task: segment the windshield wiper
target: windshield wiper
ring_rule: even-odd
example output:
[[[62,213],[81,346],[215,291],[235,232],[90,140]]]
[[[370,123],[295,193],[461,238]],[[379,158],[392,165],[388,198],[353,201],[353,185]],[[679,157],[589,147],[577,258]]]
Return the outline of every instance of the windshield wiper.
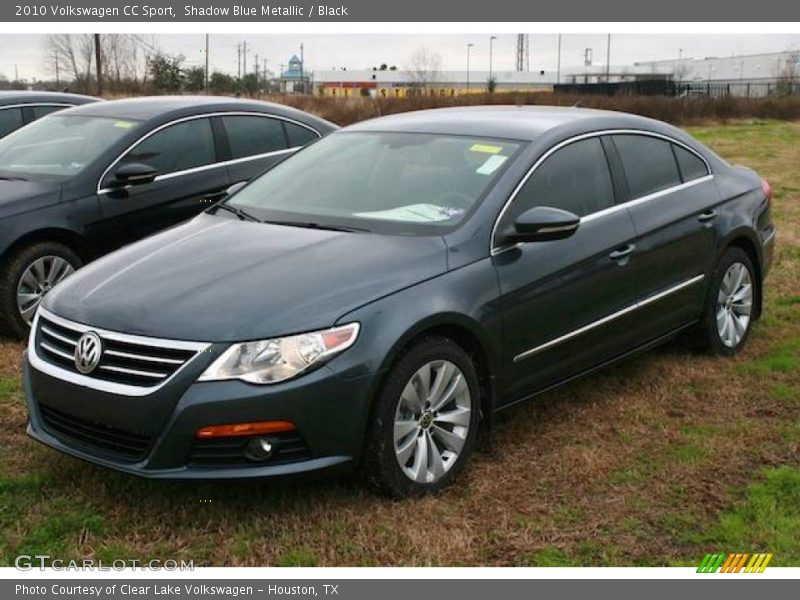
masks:
[[[263,222],[278,225],[296,227],[321,230],[348,232],[369,232],[370,230],[364,228],[316,223],[315,222],[295,221],[268,220]]]
[[[18,176],[14,176],[0,175],[0,180],[13,181],[27,181],[27,179],[23,177]]]
[[[217,204],[214,208],[217,209],[222,209],[232,213],[236,215],[240,220],[244,220],[254,222],[262,222],[261,220],[241,209],[227,204],[226,203]]]

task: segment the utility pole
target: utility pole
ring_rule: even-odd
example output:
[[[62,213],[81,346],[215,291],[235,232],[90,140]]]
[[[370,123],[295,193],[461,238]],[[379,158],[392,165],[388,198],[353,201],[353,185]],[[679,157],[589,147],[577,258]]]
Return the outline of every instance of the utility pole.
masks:
[[[609,83],[610,77],[610,58],[611,36],[610,32],[607,36],[607,48],[606,71],[606,83]]]
[[[206,33],[205,38],[205,80],[204,84],[205,90],[205,94],[208,95],[209,93],[209,35],[210,34]]]
[[[59,63],[59,59],[57,54],[55,57],[55,67],[56,83],[56,87],[60,89],[60,84]]]
[[[300,73],[301,93],[305,94],[305,87],[304,64],[304,45],[302,42],[300,45],[300,54],[301,52],[300,61]]]
[[[242,75],[246,75],[247,71],[247,43],[245,40],[243,43],[242,57],[243,55],[242,70]]]
[[[560,84],[561,64],[561,58],[562,38],[562,34],[559,34],[558,37],[557,63],[557,84]]]
[[[471,93],[470,92],[470,51],[473,46],[474,48],[474,43],[467,43],[467,71],[466,82],[467,94]]]
[[[241,77],[241,44],[237,44],[237,78],[240,79]]]
[[[19,81],[18,65],[15,63],[14,67],[15,71],[15,82],[18,83]]]
[[[102,93],[102,62],[100,40],[100,34],[96,33],[94,35],[95,53],[96,67],[97,89],[97,93],[99,97]]]

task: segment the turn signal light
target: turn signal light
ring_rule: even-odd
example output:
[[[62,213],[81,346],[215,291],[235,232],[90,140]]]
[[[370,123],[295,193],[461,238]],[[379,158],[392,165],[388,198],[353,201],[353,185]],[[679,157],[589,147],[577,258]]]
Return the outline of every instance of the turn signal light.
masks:
[[[207,426],[200,429],[196,432],[196,437],[202,439],[226,437],[235,437],[267,434],[291,431],[295,429],[295,425],[290,421],[268,421],[232,424]]]

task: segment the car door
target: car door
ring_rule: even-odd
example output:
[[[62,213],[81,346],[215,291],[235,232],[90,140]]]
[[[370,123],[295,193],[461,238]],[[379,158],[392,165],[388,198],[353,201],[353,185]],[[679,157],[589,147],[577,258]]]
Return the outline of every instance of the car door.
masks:
[[[230,161],[228,167],[231,181],[235,183],[247,181],[281,161],[307,143],[319,138],[319,134],[312,129],[284,119],[267,115],[245,114],[233,114],[218,117],[225,134]]]
[[[636,299],[633,240],[636,233],[626,207],[615,206],[615,189],[603,145],[598,136],[569,143],[557,149],[536,167],[515,195],[500,221],[500,229],[526,210],[538,206],[548,206],[570,211],[581,217],[577,231],[567,239],[522,244],[506,249],[495,249],[493,259],[501,291],[505,348],[504,402],[511,402],[621,354],[631,346],[633,338],[629,328],[628,311]]]
[[[637,233],[636,248],[638,297],[641,304],[638,327],[645,338],[655,338],[699,318],[706,288],[703,281],[710,265],[717,237],[715,205],[719,203],[719,195],[705,160],[687,147],[665,138],[642,134],[613,134],[612,139],[627,186],[627,202]]]
[[[218,161],[218,142],[209,117],[182,120],[157,129],[139,141],[119,158],[108,171],[101,182],[100,201],[102,219],[98,229],[110,247],[120,246],[190,218],[209,206],[208,196],[220,193],[229,187],[230,179],[224,162]],[[115,168],[131,163],[143,163],[155,168],[159,172],[154,181],[115,190],[112,186]]]

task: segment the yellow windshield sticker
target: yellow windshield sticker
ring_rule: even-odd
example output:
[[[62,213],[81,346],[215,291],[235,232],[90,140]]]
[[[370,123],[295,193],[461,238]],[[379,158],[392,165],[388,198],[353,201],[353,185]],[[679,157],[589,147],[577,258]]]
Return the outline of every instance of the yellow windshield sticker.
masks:
[[[124,121],[115,121],[114,123],[114,127],[123,128],[128,129],[126,128],[130,128],[134,126],[134,122]]]
[[[469,149],[473,152],[479,152],[491,154],[496,154],[502,151],[503,148],[500,146],[489,145],[483,144],[475,144]]]

